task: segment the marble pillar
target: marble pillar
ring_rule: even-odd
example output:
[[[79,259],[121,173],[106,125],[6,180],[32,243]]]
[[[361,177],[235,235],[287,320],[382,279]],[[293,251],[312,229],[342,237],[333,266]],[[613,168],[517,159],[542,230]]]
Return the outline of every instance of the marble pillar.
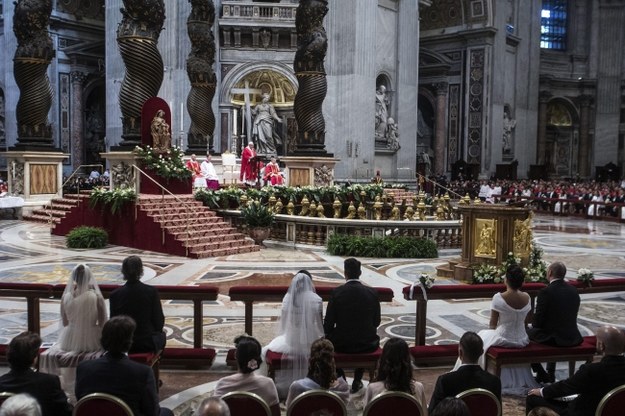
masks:
[[[448,91],[448,83],[442,82],[435,85],[436,93],[436,108],[435,131],[434,156],[434,173],[439,176],[445,172],[446,122],[446,115]]]
[[[578,172],[581,177],[587,177],[590,175],[589,156],[590,151],[589,126],[589,109],[592,99],[592,97],[585,95],[579,97],[580,111],[580,130],[579,141],[578,164]]]
[[[537,149],[536,161],[538,165],[544,165],[545,163],[546,137],[547,117],[547,108],[548,102],[551,97],[551,93],[544,91],[539,94],[538,128]]]
[[[71,81],[71,95],[72,99],[71,112],[71,137],[72,169],[75,170],[84,163],[84,150],[83,148],[84,140],[83,134],[84,130],[84,124],[83,91],[83,85],[86,78],[86,73],[79,71],[73,71],[70,73]]]

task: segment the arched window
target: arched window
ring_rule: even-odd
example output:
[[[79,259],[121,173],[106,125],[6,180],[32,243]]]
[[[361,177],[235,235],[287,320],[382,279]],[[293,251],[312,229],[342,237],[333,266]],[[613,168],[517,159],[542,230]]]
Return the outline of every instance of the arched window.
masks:
[[[543,0],[543,4],[541,14],[541,48],[549,49],[562,50],[566,50],[567,18],[567,0]]]

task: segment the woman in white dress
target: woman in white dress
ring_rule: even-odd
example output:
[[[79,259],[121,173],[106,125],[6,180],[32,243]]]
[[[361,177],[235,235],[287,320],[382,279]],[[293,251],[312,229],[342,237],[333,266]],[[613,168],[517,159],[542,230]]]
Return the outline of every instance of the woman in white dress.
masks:
[[[284,399],[288,392],[289,387],[294,380],[300,379],[306,376],[312,343],[324,335],[322,320],[322,299],[316,294],[310,273],[304,269],[295,274],[287,293],[283,299],[279,333],[267,346],[263,348],[262,356],[265,357],[268,350],[282,354],[282,365],[280,370],[276,371],[275,381],[279,396]]]
[[[505,279],[506,291],[494,295],[491,304],[490,329],[480,331],[478,335],[482,338],[484,345],[484,353],[492,346],[511,348],[523,348],[529,344],[529,339],[526,330],[526,324],[531,307],[530,296],[520,290],[524,280],[524,273],[519,266],[514,265],[507,269]],[[534,379],[529,365],[503,367],[501,373],[502,392],[507,394],[520,395],[526,395],[528,390],[540,386]],[[484,369],[484,354],[480,358],[479,363]],[[454,371],[460,366],[457,362]]]
[[[71,281],[67,284],[61,299],[60,312],[63,327],[60,334],[58,342],[42,354],[40,369],[43,372],[60,375],[62,387],[72,400],[74,396],[75,368],[81,360],[98,358],[103,352],[100,343],[102,328],[107,319],[107,314],[104,299],[89,267],[84,264],[80,264],[73,269],[71,276]]]

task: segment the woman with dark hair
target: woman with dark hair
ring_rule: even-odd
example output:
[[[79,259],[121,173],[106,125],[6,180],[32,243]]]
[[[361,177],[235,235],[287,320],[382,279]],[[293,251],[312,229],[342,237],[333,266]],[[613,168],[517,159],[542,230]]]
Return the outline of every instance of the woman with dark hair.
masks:
[[[414,380],[412,376],[412,367],[408,344],[403,339],[397,338],[391,338],[385,344],[379,362],[375,382],[370,383],[366,390],[364,398],[364,406],[377,395],[386,391],[398,391],[408,393],[414,396],[422,406],[424,412],[423,416],[427,416],[427,404],[424,387],[421,383]]]
[[[526,329],[526,323],[529,322],[528,315],[531,309],[530,295],[520,290],[524,281],[524,271],[517,265],[508,266],[504,280],[506,287],[505,291],[494,295],[491,304],[491,311],[489,329],[480,331],[478,335],[482,338],[484,345],[484,353],[480,358],[479,363],[484,369],[484,355],[490,346],[497,346],[511,348],[522,348],[530,344]],[[520,366],[508,366],[503,368],[501,374],[502,392],[507,394],[520,395],[525,395],[529,389],[539,386],[533,377],[529,364]],[[457,361],[454,371],[460,366]]]
[[[332,343],[325,338],[321,338],[312,343],[309,361],[308,372],[306,378],[294,381],[290,386],[286,403],[287,409],[297,396],[307,391],[317,389],[323,389],[331,391],[337,394],[346,404],[349,398],[349,386],[344,378],[336,376],[336,369],[334,359],[334,348]]]
[[[460,399],[452,397],[447,397],[440,402],[435,408],[431,414],[431,416],[471,416],[470,410],[464,401]]]
[[[143,275],[143,264],[141,258],[137,256],[129,256],[123,260],[121,271],[126,284],[112,292],[109,299],[111,316],[124,315],[130,316],[137,324],[130,353],[151,352],[161,351],[165,348],[166,337],[163,331],[164,323],[164,316],[158,290],[154,287],[140,282]]]
[[[279,401],[276,387],[272,379],[255,373],[262,363],[261,354],[261,345],[255,338],[245,335],[236,338],[234,342],[236,347],[236,358],[238,366],[238,373],[220,379],[217,383],[214,395],[220,397],[226,393],[234,391],[244,391],[254,393],[258,395],[267,403],[271,410],[273,416],[279,416],[280,412]]]

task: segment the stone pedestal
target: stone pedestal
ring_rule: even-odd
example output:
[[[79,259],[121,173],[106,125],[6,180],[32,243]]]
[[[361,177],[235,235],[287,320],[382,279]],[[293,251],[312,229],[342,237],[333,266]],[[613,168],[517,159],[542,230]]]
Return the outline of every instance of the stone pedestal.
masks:
[[[523,265],[527,264],[530,255],[532,235],[531,230],[531,210],[524,207],[513,207],[504,205],[478,204],[479,205],[457,206],[463,218],[462,232],[463,236],[461,261],[453,267],[454,271],[454,278],[458,280],[470,280],[472,276],[471,266],[485,263],[498,266],[504,261],[508,253],[514,253],[515,257],[520,257]]]
[[[334,185],[334,168],[339,159],[326,157],[287,156],[289,157],[281,157],[280,161],[285,164],[285,169],[287,180],[286,186],[329,186]]]
[[[7,159],[9,193],[16,195],[23,195],[26,202],[33,201],[47,201],[54,197],[61,195],[63,180],[63,160],[70,156],[60,152],[7,151],[0,154]]]
[[[134,170],[133,165],[139,166],[140,158],[131,151],[113,151],[100,154],[102,158],[106,159],[108,167],[110,165],[110,188],[113,189],[120,187],[133,188],[140,194],[140,187],[139,174]]]

